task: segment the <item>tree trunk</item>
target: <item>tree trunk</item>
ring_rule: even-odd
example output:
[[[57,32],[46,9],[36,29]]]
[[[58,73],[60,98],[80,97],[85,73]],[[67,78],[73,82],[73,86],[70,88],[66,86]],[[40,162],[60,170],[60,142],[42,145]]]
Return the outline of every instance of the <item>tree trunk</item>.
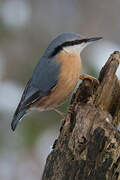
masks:
[[[115,74],[117,69],[120,62],[120,52],[114,52],[110,57],[105,65],[102,69],[99,76],[99,81],[100,83],[98,87],[93,87],[93,83],[88,79],[83,80],[76,92],[73,96],[69,110],[63,123],[60,130],[60,134],[58,138],[55,142],[53,146],[53,150],[48,157],[46,163],[43,175],[42,180],[120,180],[120,135],[117,130],[120,120],[120,84],[118,79]]]

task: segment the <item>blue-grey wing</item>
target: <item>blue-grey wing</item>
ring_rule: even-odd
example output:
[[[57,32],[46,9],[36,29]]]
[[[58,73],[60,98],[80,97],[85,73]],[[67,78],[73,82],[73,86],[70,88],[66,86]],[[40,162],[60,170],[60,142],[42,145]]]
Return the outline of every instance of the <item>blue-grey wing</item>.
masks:
[[[58,78],[61,65],[62,64],[54,59],[50,59],[44,56],[39,60],[39,61],[34,70],[31,78],[28,82],[23,93],[21,100],[17,109],[19,110],[25,108],[33,103],[39,99],[47,95],[52,89],[52,88],[56,86]]]
[[[56,86],[58,78],[61,65],[60,62],[59,62],[54,59],[48,58],[44,56],[43,56],[38,63],[33,72],[32,76],[28,82],[23,93],[21,100],[17,108],[12,120],[11,125],[12,130],[14,131],[19,121],[24,115],[31,104],[32,104],[41,98],[47,95],[52,89],[52,88]]]

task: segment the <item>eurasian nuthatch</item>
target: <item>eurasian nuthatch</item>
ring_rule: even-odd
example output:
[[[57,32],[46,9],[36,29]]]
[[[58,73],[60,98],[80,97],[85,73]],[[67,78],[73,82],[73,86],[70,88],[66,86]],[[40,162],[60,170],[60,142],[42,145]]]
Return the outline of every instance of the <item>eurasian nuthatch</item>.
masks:
[[[89,44],[95,41],[102,39],[101,37],[89,38],[84,38],[79,35],[80,34],[72,33],[63,33],[51,42],[43,55],[40,59],[34,70],[32,75],[25,88],[21,99],[19,104],[14,115],[11,125],[13,131],[14,131],[20,119],[30,110],[35,108],[41,111],[46,110],[53,110],[59,111],[55,109],[57,107],[63,103],[72,92],[76,86],[79,80],[80,79],[89,78],[95,80],[97,80],[96,79],[88,75],[80,75],[81,69],[81,61],[80,54],[83,49]]]

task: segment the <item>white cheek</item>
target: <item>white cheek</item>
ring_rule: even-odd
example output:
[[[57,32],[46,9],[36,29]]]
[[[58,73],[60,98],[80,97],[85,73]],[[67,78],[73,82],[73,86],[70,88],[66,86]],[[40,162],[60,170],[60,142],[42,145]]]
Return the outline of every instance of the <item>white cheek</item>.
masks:
[[[80,54],[84,48],[89,44],[85,43],[87,44],[82,43],[82,44],[72,46],[66,47],[63,48],[65,52],[66,51],[68,53],[79,53]]]

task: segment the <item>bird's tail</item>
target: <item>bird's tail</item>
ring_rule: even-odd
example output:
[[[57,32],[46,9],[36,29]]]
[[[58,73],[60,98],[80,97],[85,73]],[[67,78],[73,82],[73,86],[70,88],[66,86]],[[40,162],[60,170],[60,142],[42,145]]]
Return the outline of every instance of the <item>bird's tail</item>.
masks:
[[[15,130],[17,126],[17,125],[21,119],[25,114],[26,113],[26,109],[23,109],[17,113],[16,112],[11,123],[11,128],[14,132]]]

